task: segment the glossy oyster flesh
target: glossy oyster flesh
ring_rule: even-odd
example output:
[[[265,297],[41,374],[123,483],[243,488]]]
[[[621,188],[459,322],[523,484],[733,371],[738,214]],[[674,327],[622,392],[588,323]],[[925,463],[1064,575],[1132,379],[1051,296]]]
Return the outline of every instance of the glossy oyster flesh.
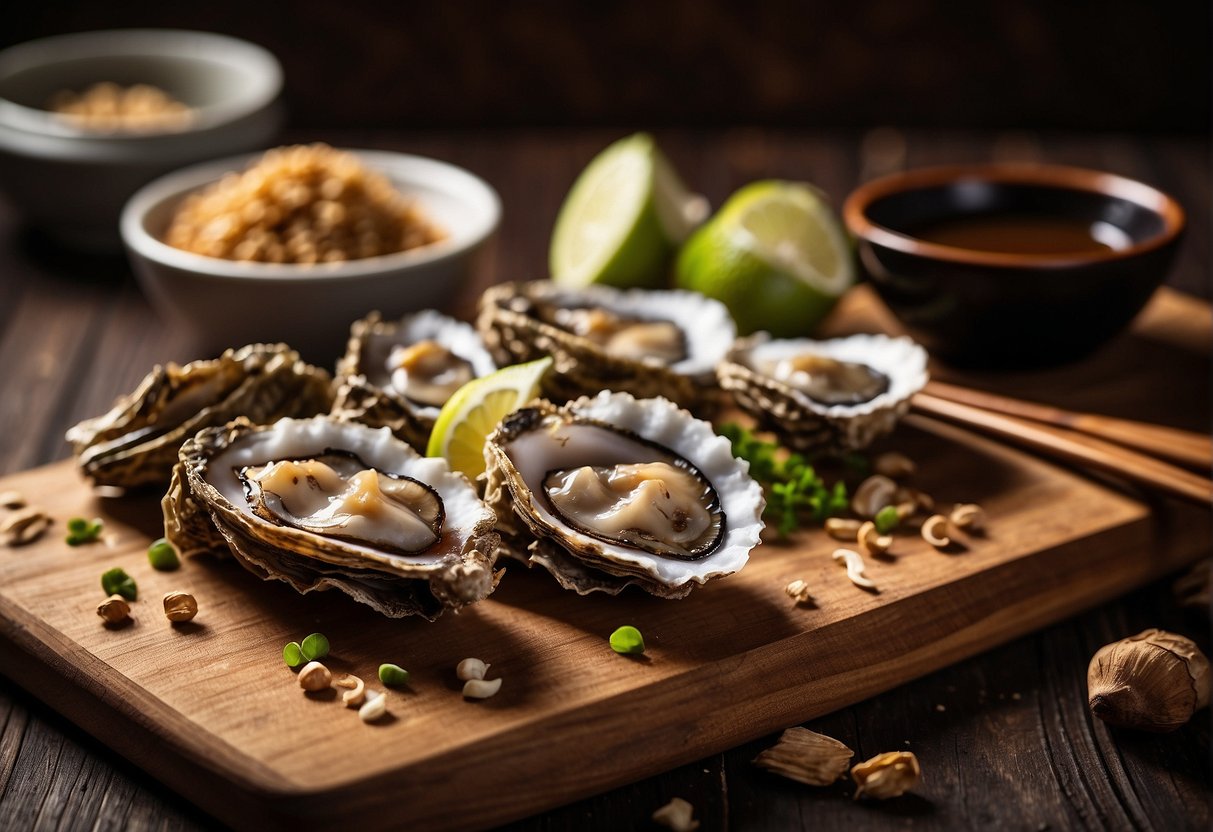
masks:
[[[83,473],[99,485],[132,487],[167,483],[183,441],[204,427],[221,425],[241,415],[255,422],[273,421],[286,416],[307,416],[328,411],[332,401],[331,378],[325,370],[306,364],[287,346],[258,344],[224,352],[218,359],[194,361],[183,366],[174,364],[156,365],[133,392],[119,399],[107,414],[75,424],[67,433]]]
[[[481,297],[477,326],[483,338],[501,363],[518,363],[552,355],[555,368],[544,384],[549,398],[562,401],[608,389],[645,397],[661,395],[688,406],[698,404],[714,386],[713,369],[735,338],[737,328],[723,304],[689,291],[619,290],[597,285],[578,289],[561,288],[547,281],[502,284],[491,288]]]
[[[928,380],[926,352],[909,338],[878,335],[860,335],[821,341],[802,339],[773,340],[763,333],[739,340],[716,370],[722,387],[733,395],[737,403],[763,426],[778,433],[789,446],[806,453],[841,453],[865,448],[878,437],[890,432],[909,408],[912,395],[922,389]]]
[[[496,371],[496,364],[472,326],[432,310],[426,310],[393,322],[384,322],[376,312],[353,324],[346,354],[338,364],[339,389],[333,413],[374,426],[387,426],[401,438],[417,447],[423,447],[443,404],[465,383]]]
[[[333,587],[393,618],[417,614],[433,620],[444,608],[458,608],[485,598],[496,584],[493,569],[497,546],[494,515],[464,476],[450,471],[444,460],[422,457],[386,430],[321,416],[305,420],[286,419],[258,427],[241,420],[221,428],[207,428],[183,445],[170,489],[163,502],[166,536],[185,555],[208,551],[230,551],[243,565],[263,579],[285,581],[301,593]]]
[[[497,511],[514,556],[544,566],[566,588],[585,594],[592,591],[617,593],[630,583],[661,597],[682,598],[695,586],[732,573],[743,567],[762,530],[763,491],[748,474],[748,464],[733,457],[730,441],[716,435],[710,426],[665,399],[637,399],[628,394],[604,392],[593,398],[583,398],[562,408],[543,401],[507,417],[485,444],[488,467],[487,500]]]

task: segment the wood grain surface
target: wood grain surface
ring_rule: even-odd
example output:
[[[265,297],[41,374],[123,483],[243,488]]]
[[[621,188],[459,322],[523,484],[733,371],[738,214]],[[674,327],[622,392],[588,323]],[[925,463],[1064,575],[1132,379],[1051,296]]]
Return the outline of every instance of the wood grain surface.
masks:
[[[1169,626],[1201,637],[1201,620],[1183,618],[1164,584],[809,724],[850,744],[862,757],[908,744],[922,759],[927,778],[915,796],[883,805],[854,805],[844,788],[808,790],[755,771],[747,763],[770,737],[671,770],[667,774],[556,810],[519,827],[537,829],[643,829],[652,810],[677,794],[694,803],[706,829],[818,828],[963,828],[981,824],[1019,828],[1206,828],[1209,818],[1208,713],[1174,735],[1147,738],[1093,724],[1085,712],[1085,664],[1098,645],[1149,626]],[[113,396],[131,386],[154,360],[189,358],[179,338],[156,323],[127,277],[124,263],[71,259],[16,231],[11,217],[0,217],[0,367],[0,471],[16,471],[63,456],[62,428],[105,407]],[[65,723],[37,699],[8,686],[0,694],[0,828],[200,828],[213,823],[99,744]],[[448,158],[487,176],[503,193],[508,211],[486,281],[538,273],[554,209],[575,172],[612,134],[598,133],[325,137],[342,144],[397,147]],[[1192,343],[1173,326],[1141,337],[1120,339],[1089,365],[1039,374],[955,380],[1057,405],[1207,430],[1208,356],[1178,350],[1173,342]],[[1208,162],[1199,143],[1016,135],[999,137],[937,135],[904,137],[900,164],[1010,156],[1076,161],[1146,178],[1177,194],[1191,212],[1192,230],[1175,275],[1181,285],[1208,292]],[[796,176],[819,182],[839,198],[861,176],[870,175],[900,154],[861,153],[860,138],[732,131],[661,136],[675,161],[715,203],[740,182],[762,175]],[[1124,368],[1165,366],[1180,380],[1152,386]],[[1170,531],[1207,533],[1207,520],[1189,515]],[[528,575],[503,597],[545,587]],[[1139,549],[1148,557],[1155,550],[1142,538]],[[196,789],[217,788],[203,779]]]

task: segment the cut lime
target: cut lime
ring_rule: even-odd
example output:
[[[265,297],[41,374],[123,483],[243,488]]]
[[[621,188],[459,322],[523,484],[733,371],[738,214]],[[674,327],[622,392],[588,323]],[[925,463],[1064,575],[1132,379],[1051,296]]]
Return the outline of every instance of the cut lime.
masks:
[[[814,188],[803,184],[770,180],[751,183],[734,194],[713,218],[695,233],[680,252],[675,271],[678,285],[720,300],[728,307],[743,334],[765,328],[778,338],[810,334],[855,279],[854,253],[834,212]]]
[[[485,469],[483,450],[485,440],[505,416],[520,408],[540,394],[540,381],[552,364],[552,359],[548,357],[535,361],[507,367],[492,374],[472,381],[459,388],[443,407],[438,416],[427,447],[427,456],[445,458],[453,469],[461,472],[474,481]]]
[[[642,133],[617,141],[597,155],[576,180],[561,209],[552,236],[549,259],[552,280],[564,287],[582,287],[596,282],[622,287],[659,287],[667,284],[668,268],[675,249],[707,214],[707,201],[689,193],[650,136]]]

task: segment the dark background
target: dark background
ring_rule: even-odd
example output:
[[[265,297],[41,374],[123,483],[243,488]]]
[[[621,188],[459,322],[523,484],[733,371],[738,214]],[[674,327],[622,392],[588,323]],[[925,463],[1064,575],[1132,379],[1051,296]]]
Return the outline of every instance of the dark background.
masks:
[[[265,45],[283,61],[292,126],[310,128],[565,126],[606,125],[625,127],[752,125],[825,128],[908,127],[1069,129],[1207,133],[1211,117],[1210,3],[1197,0],[1150,2],[1043,0],[948,2],[941,0],[778,0],[750,3],[705,0],[562,2],[327,0],[265,3],[231,0],[185,3],[133,0],[116,3],[21,3],[21,17],[5,14],[0,46],[71,31],[130,26],[189,27],[232,34]]]

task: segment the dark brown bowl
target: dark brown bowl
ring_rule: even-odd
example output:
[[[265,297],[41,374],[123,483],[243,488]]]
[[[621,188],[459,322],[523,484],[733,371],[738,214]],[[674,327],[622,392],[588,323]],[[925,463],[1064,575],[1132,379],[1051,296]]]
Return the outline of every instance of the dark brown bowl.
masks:
[[[1072,167],[1013,164],[985,164],[918,169],[885,177],[861,186],[849,196],[844,207],[845,223],[857,239],[861,265],[885,303],[927,349],[950,363],[966,366],[1018,368],[1059,364],[1084,356],[1120,332],[1139,311],[1166,276],[1184,227],[1184,212],[1174,199],[1148,185],[1116,175]],[[1128,244],[1119,249],[1058,254],[1012,254],[961,248],[916,238],[915,231],[954,218],[1000,214],[1037,215],[1108,224],[1124,233]]]

